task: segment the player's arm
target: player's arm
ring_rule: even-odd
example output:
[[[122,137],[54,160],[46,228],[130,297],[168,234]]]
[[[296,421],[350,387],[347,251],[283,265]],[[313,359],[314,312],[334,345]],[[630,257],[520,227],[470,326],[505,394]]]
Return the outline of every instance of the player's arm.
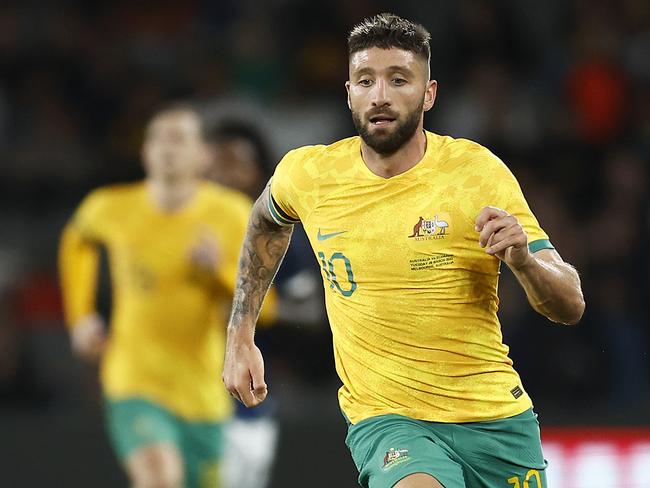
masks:
[[[267,206],[270,189],[268,185],[254,205],[250,217],[239,260],[236,289],[234,294],[232,311],[228,327],[223,379],[225,386],[232,395],[248,407],[256,406],[266,398],[267,388],[264,379],[264,365],[261,353],[254,343],[254,331],[263,301],[288,247],[293,226],[281,226],[274,221]]]
[[[235,224],[228,233],[221,234],[221,240],[217,241],[216,236],[207,228],[203,230],[195,244],[190,250],[190,259],[193,265],[213,288],[217,293],[232,297],[236,288],[239,256],[240,256],[241,246],[245,236],[253,204],[246,198],[242,197],[237,200],[233,200],[229,215]],[[263,326],[272,326],[277,318],[278,299],[276,290],[272,286],[267,293],[257,320],[257,324]]]
[[[97,244],[86,238],[77,228],[73,222],[66,226],[61,237],[59,251],[59,268],[65,320],[70,333],[72,351],[82,358],[91,361],[96,361],[104,350],[106,341],[105,328],[103,321],[96,311],[95,306],[99,260],[99,252]]]
[[[479,244],[486,248],[486,252],[499,258],[508,265],[524,289],[531,305],[536,311],[553,321],[565,324],[575,324],[581,319],[585,306],[579,276],[575,268],[563,261],[555,249],[543,249],[534,253],[530,252],[526,233],[515,217],[496,207],[484,207],[476,219],[476,229],[479,233]]]

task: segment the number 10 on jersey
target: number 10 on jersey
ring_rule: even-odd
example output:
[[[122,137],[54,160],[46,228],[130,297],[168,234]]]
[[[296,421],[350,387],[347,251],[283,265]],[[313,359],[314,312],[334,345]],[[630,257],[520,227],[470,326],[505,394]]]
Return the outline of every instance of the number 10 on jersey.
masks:
[[[348,297],[353,294],[357,287],[357,283],[355,282],[351,264],[349,259],[343,254],[339,252],[334,252],[328,260],[323,252],[317,252],[318,256],[320,260],[323,271],[330,284],[330,288],[332,289],[336,288],[343,296]],[[345,267],[347,283],[341,284],[335,272],[335,264],[338,259]]]

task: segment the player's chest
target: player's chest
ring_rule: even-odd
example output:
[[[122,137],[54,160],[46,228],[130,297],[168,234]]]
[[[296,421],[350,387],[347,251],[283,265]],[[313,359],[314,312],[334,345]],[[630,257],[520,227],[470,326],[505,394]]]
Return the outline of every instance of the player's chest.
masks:
[[[357,192],[333,193],[319,202],[304,223],[317,257],[321,262],[321,267],[338,267],[347,274],[347,268],[356,269],[360,277],[367,276],[402,277],[425,271],[453,267],[474,268],[483,264],[484,254],[478,244],[478,233],[474,230],[475,212],[474,205],[462,199],[455,187],[448,185],[427,185],[414,183],[409,185],[397,185],[393,187],[363,188]]]
[[[124,215],[120,221],[113,223],[109,244],[110,251],[121,263],[131,266],[137,266],[148,270],[156,275],[175,274],[184,269],[189,265],[193,248],[200,243],[206,234],[213,235],[215,231],[207,223],[199,218],[189,218],[179,219],[156,215],[140,214],[136,212],[132,215]]]

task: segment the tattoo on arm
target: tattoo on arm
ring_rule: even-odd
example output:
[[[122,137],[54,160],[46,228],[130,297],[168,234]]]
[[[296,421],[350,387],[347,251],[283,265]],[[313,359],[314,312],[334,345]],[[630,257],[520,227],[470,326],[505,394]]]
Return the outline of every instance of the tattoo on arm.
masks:
[[[253,328],[257,319],[265,296],[286,252],[294,226],[281,226],[274,222],[267,208],[268,193],[270,189],[268,185],[254,205],[243,244],[239,261],[237,282],[233,300],[233,306],[229,324],[229,328],[239,328],[243,323]]]

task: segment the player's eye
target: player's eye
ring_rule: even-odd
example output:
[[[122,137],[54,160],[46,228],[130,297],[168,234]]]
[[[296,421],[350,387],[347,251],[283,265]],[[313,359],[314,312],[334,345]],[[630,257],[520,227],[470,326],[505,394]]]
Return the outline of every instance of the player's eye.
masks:
[[[368,87],[372,85],[372,80],[365,78],[367,79],[362,79],[358,81],[358,84],[364,87]]]
[[[407,80],[397,77],[393,79],[393,83],[398,86],[399,86],[403,85],[407,83]]]

